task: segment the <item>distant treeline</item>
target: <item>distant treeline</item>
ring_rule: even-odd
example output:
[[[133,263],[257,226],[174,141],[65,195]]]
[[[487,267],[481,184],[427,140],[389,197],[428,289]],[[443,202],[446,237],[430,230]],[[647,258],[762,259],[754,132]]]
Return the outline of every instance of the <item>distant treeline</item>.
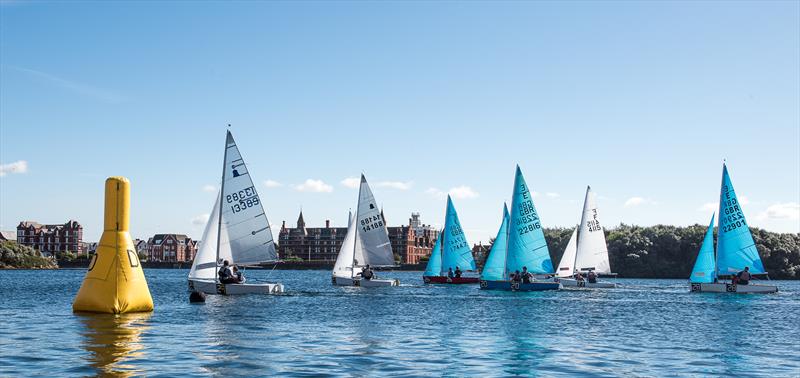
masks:
[[[683,227],[663,225],[644,227],[621,224],[605,231],[612,271],[623,277],[638,278],[688,278],[690,274],[706,230],[706,226],[698,225]],[[756,228],[751,229],[758,251],[771,278],[780,279],[800,279],[800,234],[776,233]],[[558,264],[574,228],[544,229],[554,267]]]

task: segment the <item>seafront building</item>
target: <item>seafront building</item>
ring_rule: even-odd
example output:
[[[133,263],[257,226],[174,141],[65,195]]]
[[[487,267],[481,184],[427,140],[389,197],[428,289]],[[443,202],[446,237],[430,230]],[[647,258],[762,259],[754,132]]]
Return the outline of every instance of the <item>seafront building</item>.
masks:
[[[330,220],[325,220],[325,227],[312,228],[306,226],[303,215],[301,210],[294,228],[286,227],[286,221],[283,221],[278,238],[278,247],[279,255],[282,259],[299,258],[305,261],[335,261],[337,257],[347,231],[347,227],[331,227]],[[419,213],[413,213],[407,225],[387,228],[395,259],[404,264],[417,264],[422,257],[429,256],[438,235],[438,230],[431,226],[421,223]]]
[[[47,257],[57,257],[57,255],[68,252],[74,253],[77,255],[84,253],[82,246],[83,228],[76,220],[70,220],[63,224],[43,224],[33,221],[21,221],[17,227],[17,243],[34,248]]]
[[[147,240],[143,248],[149,261],[184,262],[192,261],[197,253],[197,242],[186,235],[182,234],[157,234]],[[137,252],[142,252],[142,243],[135,243],[137,248]]]

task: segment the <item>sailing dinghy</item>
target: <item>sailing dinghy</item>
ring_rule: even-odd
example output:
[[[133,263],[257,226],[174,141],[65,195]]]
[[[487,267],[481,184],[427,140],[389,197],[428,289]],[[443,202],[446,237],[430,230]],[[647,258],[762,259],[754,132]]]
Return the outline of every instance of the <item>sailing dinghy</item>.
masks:
[[[585,200],[579,232],[577,226],[571,237],[557,270],[557,278],[563,287],[598,288],[616,288],[616,283],[598,280],[592,284],[587,280],[575,280],[574,275],[579,272],[584,275],[590,271],[594,271],[597,275],[616,275],[610,271],[609,255],[603,229],[599,221],[595,195],[587,185]]]
[[[454,273],[458,267],[461,271],[473,271],[477,269],[472,252],[467,242],[460,224],[456,210],[448,194],[445,223],[445,227],[437,240],[423,275],[424,282],[430,284],[470,284],[479,282],[479,277],[448,277],[448,270],[452,269]]]
[[[751,280],[748,285],[719,282],[720,278],[733,277],[747,266],[752,276],[768,275],[761,260],[734,189],[725,164],[723,164],[723,171],[719,207],[718,229],[716,259],[714,255],[713,233],[714,217],[713,214],[690,277],[690,284],[691,292],[744,293],[774,293],[778,291],[777,285],[756,284]]]
[[[395,263],[385,223],[371,190],[363,174],[362,173],[356,214],[349,222],[348,230],[337,258],[332,274],[332,281],[333,285],[370,287],[399,286],[399,281],[395,279],[363,279],[360,275],[361,269],[369,264],[371,268],[394,267]]]
[[[511,280],[511,276],[517,271],[522,271],[525,266],[531,274],[550,276],[554,274],[552,263],[539,216],[534,206],[531,194],[519,167],[517,165],[514,186],[514,193],[512,199],[511,214],[504,207],[504,219],[486,262],[481,276],[480,285],[481,289],[492,290],[527,291],[556,290],[562,286],[557,282],[542,280],[535,280],[529,283],[516,282]]]
[[[271,229],[260,199],[247,168],[230,131],[228,131],[226,137],[221,187],[202,237],[202,242],[193,262],[189,275],[189,289],[209,294],[270,294],[281,293],[285,290],[281,283],[260,283],[249,282],[233,284],[224,284],[219,281],[218,271],[226,259],[232,265],[245,266],[274,262],[278,260]]]

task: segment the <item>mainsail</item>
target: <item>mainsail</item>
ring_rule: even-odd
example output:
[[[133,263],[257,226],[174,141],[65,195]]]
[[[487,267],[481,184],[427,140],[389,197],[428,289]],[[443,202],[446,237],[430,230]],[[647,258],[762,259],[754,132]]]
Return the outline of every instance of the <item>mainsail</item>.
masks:
[[[218,260],[227,260],[232,264],[249,265],[278,260],[271,230],[259,196],[232,135],[228,130],[226,137],[225,155],[222,179],[222,187],[205,229],[200,250],[198,252],[189,275],[190,278],[215,279]]]
[[[577,234],[579,226],[576,226],[570,238],[560,261],[559,265],[557,269],[557,276],[562,278],[571,277],[575,269],[575,263],[577,248]]]
[[[423,276],[438,276],[441,274],[442,266],[442,256],[441,245],[444,234],[444,231],[440,232],[430,256]]]
[[[587,188],[578,239],[575,264],[575,269],[582,272],[586,272],[593,269],[596,273],[605,274],[611,273],[607,247],[603,229],[599,221],[598,212],[595,195],[587,185]]]
[[[442,237],[442,264],[441,269],[442,273],[446,273],[451,268],[454,272],[458,267],[462,270],[476,270],[476,266],[471,249],[465,238],[456,210],[449,195],[448,194],[444,233]]]
[[[717,276],[732,275],[748,267],[752,274],[764,274],[766,271],[760,258],[750,231],[745,219],[742,209],[735,192],[725,164],[724,163],[721,187],[718,223],[717,264]]]
[[[713,214],[700,249],[689,280],[693,283],[714,283],[715,275],[714,240],[713,241],[714,218]]]
[[[481,280],[492,281],[499,281],[504,279],[507,250],[509,215],[507,207],[504,203],[502,222],[483,268],[481,275]]]
[[[521,271],[526,266],[529,272],[537,274],[548,274],[553,273],[552,263],[539,216],[534,206],[531,193],[526,183],[519,166],[517,166],[514,184],[514,193],[512,201],[509,226],[508,255],[506,265],[506,273],[512,273],[517,270]]]
[[[368,264],[372,266],[394,266],[395,264],[387,229],[380,211],[370,188],[363,174],[362,173],[359,194],[359,198],[355,222],[355,237],[354,266],[363,266]]]

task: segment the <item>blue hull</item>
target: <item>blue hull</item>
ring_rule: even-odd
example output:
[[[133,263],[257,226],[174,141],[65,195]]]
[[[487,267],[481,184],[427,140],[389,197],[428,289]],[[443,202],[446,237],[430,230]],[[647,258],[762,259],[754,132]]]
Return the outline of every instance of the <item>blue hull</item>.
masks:
[[[486,290],[524,291],[533,291],[556,290],[560,289],[560,284],[556,282],[544,282],[522,283],[513,283],[510,281],[492,281],[480,280],[480,288]]]

